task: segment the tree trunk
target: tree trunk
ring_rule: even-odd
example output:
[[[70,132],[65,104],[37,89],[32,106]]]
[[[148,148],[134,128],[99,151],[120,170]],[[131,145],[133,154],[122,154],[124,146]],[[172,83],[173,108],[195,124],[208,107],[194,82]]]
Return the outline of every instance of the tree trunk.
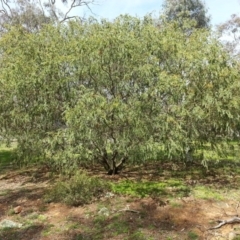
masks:
[[[113,166],[110,170],[109,168],[108,175],[113,175],[118,174],[120,173],[127,158],[125,157],[123,157],[117,165],[114,159]]]

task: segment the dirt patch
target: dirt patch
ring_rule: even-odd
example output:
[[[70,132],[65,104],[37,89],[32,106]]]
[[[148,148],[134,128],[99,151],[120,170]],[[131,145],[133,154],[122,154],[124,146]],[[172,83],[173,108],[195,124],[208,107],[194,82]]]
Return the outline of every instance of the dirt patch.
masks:
[[[31,174],[14,172],[16,173],[0,177],[0,220],[7,219],[15,221],[23,224],[23,228],[17,229],[0,230],[0,239],[7,240],[13,239],[24,240],[28,239],[47,240],[52,240],[56,239],[60,240],[95,239],[159,239],[201,239],[205,240],[230,239],[232,233],[237,234],[240,228],[240,224],[229,224],[215,230],[209,230],[207,229],[218,224],[218,220],[228,219],[238,214],[239,210],[239,205],[236,198],[226,198],[224,200],[198,199],[192,195],[180,198],[144,198],[140,199],[135,197],[114,196],[110,198],[103,198],[99,201],[82,207],[71,207],[58,203],[45,203],[43,200],[44,191],[50,184],[43,174],[36,180]],[[17,206],[22,206],[22,211],[18,214],[13,214],[13,208]],[[106,208],[109,213],[103,216],[99,213],[102,208]],[[233,196],[237,192],[233,190],[226,193],[226,195]]]

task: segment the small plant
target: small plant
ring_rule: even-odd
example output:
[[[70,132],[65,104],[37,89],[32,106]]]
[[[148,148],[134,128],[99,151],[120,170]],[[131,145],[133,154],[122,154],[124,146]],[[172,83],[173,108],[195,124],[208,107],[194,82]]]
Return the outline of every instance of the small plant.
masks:
[[[240,240],[240,236],[238,236],[233,239],[234,240]]]
[[[28,215],[28,217],[29,220],[34,220],[38,219],[39,215],[38,213],[34,212]]]
[[[14,215],[15,213],[14,208],[11,206],[9,210],[7,211],[7,215]]]
[[[38,218],[37,219],[42,222],[46,221],[47,217],[44,215],[40,215],[42,214],[38,215]]]
[[[51,234],[51,230],[54,226],[51,224],[49,225],[47,225],[43,231],[41,233],[42,236],[45,237],[49,236]]]
[[[136,231],[138,232],[134,232],[134,233],[130,235],[128,239],[131,240],[146,240],[147,239],[141,231]]]
[[[70,180],[62,182],[59,181],[45,196],[45,202],[62,202],[68,205],[77,206],[87,204],[91,202],[95,199],[100,197],[106,192],[110,190],[110,185],[106,182],[95,177],[88,176],[85,172],[82,171],[75,174]]]
[[[199,238],[199,236],[194,232],[190,231],[188,234],[188,239],[191,240],[198,240]]]

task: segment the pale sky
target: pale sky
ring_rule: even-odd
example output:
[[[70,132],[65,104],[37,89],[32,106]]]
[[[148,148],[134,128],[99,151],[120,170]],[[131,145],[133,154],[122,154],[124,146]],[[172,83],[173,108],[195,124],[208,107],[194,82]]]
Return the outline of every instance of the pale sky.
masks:
[[[120,15],[121,14],[129,14],[135,16],[142,17],[148,13],[152,13],[158,15],[162,8],[162,3],[163,5],[164,0],[96,0],[94,5],[91,5],[92,13],[86,8],[78,9],[78,12],[74,11],[74,14],[87,15],[93,15],[97,18],[106,18],[111,20]],[[240,15],[240,0],[204,0],[205,4],[208,10],[208,12],[211,17],[211,23],[213,26],[224,22],[229,19],[231,15],[235,13]]]

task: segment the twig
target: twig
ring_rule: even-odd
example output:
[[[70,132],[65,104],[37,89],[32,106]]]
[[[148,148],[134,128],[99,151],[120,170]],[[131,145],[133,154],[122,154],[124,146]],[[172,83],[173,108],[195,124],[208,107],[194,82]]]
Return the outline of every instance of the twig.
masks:
[[[239,203],[239,201],[236,208],[236,213],[238,217],[238,213]]]
[[[73,0],[69,9],[68,10],[65,14],[63,18],[60,22],[61,23],[67,20],[72,18],[76,18],[76,16],[69,17],[68,15],[72,10],[74,8],[82,6],[86,6],[91,12],[91,7],[90,9],[89,5],[94,3],[94,0],[85,1],[81,0],[77,2],[77,0]]]
[[[139,211],[128,209],[124,209],[117,211],[120,212],[129,212],[138,213],[139,215]]]
[[[8,15],[6,16],[9,16],[9,14],[5,7],[6,5],[9,10],[11,17],[12,15],[12,11],[8,3],[7,4],[7,0],[1,0],[2,7],[3,9],[1,10],[6,11],[4,12]]]
[[[232,219],[226,220],[222,220],[218,221],[220,222],[217,226],[209,228],[208,230],[216,229],[220,228],[224,225],[227,224],[236,223],[240,223],[240,217],[233,217]]]

